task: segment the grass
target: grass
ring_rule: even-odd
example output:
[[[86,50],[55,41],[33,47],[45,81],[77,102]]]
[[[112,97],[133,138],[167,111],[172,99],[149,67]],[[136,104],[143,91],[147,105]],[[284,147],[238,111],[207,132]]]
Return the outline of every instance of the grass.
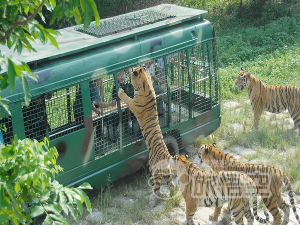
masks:
[[[93,225],[110,223],[113,224],[117,223],[120,224],[131,224],[137,222],[144,224],[153,224],[153,219],[158,220],[165,218],[170,213],[174,207],[178,207],[181,201],[181,195],[177,193],[175,197],[167,200],[163,202],[164,206],[155,210],[151,210],[152,191],[148,183],[150,177],[149,168],[145,168],[133,174],[115,182],[109,186],[93,191],[88,194],[91,200],[91,203],[93,207],[93,211],[97,211],[101,212],[101,217],[96,220],[91,218],[88,214],[85,215],[85,219],[89,224]]]

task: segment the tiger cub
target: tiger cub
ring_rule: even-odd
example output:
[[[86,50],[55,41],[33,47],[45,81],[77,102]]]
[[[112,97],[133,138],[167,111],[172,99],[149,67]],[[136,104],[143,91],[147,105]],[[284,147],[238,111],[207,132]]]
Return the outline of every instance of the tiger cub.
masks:
[[[269,85],[264,83],[253,75],[247,71],[242,68],[236,79],[235,84],[238,87],[239,91],[246,89],[250,98],[250,100],[254,113],[254,121],[253,128],[257,130],[262,112],[263,111],[268,111],[274,113],[279,113],[287,109],[289,113],[294,122],[294,129],[300,128],[300,88],[295,86],[283,85]]]
[[[169,165],[169,161],[172,157],[169,153],[166,145],[163,139],[163,137],[159,123],[158,116],[156,99],[156,95],[151,81],[150,75],[145,72],[144,68],[140,67],[134,67],[131,76],[131,82],[135,89],[134,95],[133,99],[129,97],[124,91],[124,90],[120,88],[118,94],[121,100],[123,100],[134,114],[138,121],[142,132],[149,150],[149,160],[151,175],[151,179],[155,195],[153,205],[156,205],[159,199],[160,193],[160,186],[163,176],[172,193],[174,186],[172,180],[172,176]]]
[[[238,172],[230,172],[222,171],[218,172],[212,171],[203,171],[195,164],[187,160],[186,156],[182,155],[177,155],[173,157],[173,162],[171,164],[173,172],[178,176],[180,184],[180,190],[186,202],[186,219],[189,224],[194,224],[193,219],[197,206],[212,207],[221,207],[226,202],[228,202],[235,221],[237,225],[241,225],[244,224],[243,219],[244,214],[247,219],[248,225],[253,224],[254,219],[249,206],[249,198],[252,197],[253,203],[253,212],[256,220],[257,220],[261,223],[267,223],[269,219],[269,215],[265,212],[266,219],[260,218],[257,214],[257,198],[255,185],[251,178]]]
[[[246,174],[253,179],[256,185],[259,194],[260,194],[265,205],[273,217],[273,224],[281,224],[281,216],[279,208],[284,212],[284,217],[281,225],[287,225],[289,220],[290,206],[283,200],[281,193],[281,189],[284,184],[287,188],[289,196],[293,211],[298,222],[300,223],[300,220],[295,207],[295,201],[294,199],[290,181],[284,172],[274,167],[266,165],[243,163],[236,160],[231,154],[225,153],[216,148],[216,143],[203,145],[198,149],[198,154],[201,163],[204,162],[210,166],[211,166],[214,171],[238,171]],[[210,217],[213,219],[217,219],[217,215],[220,213],[221,207],[215,209],[215,213]],[[228,212],[228,209],[224,210]]]

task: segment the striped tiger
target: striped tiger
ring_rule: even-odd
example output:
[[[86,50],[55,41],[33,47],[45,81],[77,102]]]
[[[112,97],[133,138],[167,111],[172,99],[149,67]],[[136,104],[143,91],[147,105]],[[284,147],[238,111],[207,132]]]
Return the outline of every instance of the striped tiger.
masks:
[[[188,224],[194,224],[193,217],[197,209],[197,206],[212,207],[221,207],[226,202],[228,202],[231,211],[237,225],[244,225],[243,216],[247,217],[248,225],[253,224],[254,219],[249,206],[249,198],[252,197],[253,203],[253,212],[255,219],[261,223],[267,223],[269,220],[269,216],[267,212],[265,212],[266,219],[263,219],[257,215],[257,197],[255,185],[252,179],[245,175],[238,172],[232,172],[222,171],[218,172],[212,171],[203,171],[194,163],[187,160],[186,156],[182,155],[175,155],[171,164],[173,172],[178,176],[180,184],[180,190],[186,202],[186,219]]]
[[[131,76],[131,82],[135,89],[134,98],[130,98],[120,87],[118,94],[121,100],[123,100],[134,114],[138,121],[149,151],[149,160],[151,176],[151,179],[154,191],[154,198],[153,205],[156,205],[160,196],[160,186],[162,178],[166,180],[167,184],[170,189],[172,194],[174,186],[168,160],[172,158],[168,151],[167,147],[164,141],[159,123],[157,110],[156,95],[151,80],[150,75],[145,72],[144,68],[140,67],[134,67]]]
[[[265,205],[273,217],[273,225],[280,224],[284,225],[288,224],[289,219],[290,207],[283,199],[281,194],[281,190],[283,183],[287,187],[288,193],[292,207],[292,209],[298,222],[300,223],[299,217],[296,211],[295,202],[294,198],[293,193],[289,179],[286,174],[282,171],[272,166],[255,164],[243,163],[236,160],[231,154],[225,153],[218,149],[215,144],[206,144],[201,146],[198,150],[198,154],[201,163],[204,162],[210,166],[211,166],[214,171],[237,171],[242,172],[246,174],[253,179],[255,183],[258,190],[258,194],[260,194]],[[216,209],[214,215],[211,215],[212,219],[217,219],[216,215],[221,211],[221,207]],[[284,218],[281,224],[281,215],[279,208],[284,212]],[[228,212],[228,208],[224,210]]]
[[[300,88],[295,86],[285,85],[269,85],[264,83],[253,75],[247,71],[242,68],[236,79],[235,84],[238,87],[239,91],[246,89],[250,98],[250,100],[254,113],[254,121],[253,128],[257,130],[262,112],[263,111],[268,111],[274,113],[279,113],[287,109],[294,122],[294,129],[300,128]]]

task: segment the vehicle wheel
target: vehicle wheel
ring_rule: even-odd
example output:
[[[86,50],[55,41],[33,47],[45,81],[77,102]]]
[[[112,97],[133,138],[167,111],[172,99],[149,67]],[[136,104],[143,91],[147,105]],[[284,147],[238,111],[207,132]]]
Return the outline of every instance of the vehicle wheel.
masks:
[[[172,156],[180,154],[179,153],[179,147],[178,143],[176,139],[173,135],[167,134],[164,137],[164,141],[167,147],[169,152]]]

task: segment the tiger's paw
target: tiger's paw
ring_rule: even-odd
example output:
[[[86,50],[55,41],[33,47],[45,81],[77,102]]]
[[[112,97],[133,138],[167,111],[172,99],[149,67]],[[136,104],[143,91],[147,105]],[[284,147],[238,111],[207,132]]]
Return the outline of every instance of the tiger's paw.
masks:
[[[218,220],[218,215],[214,215],[216,214],[214,213],[210,215],[209,216],[209,220],[216,221]]]
[[[118,95],[121,100],[122,98],[125,93],[123,89],[121,88],[119,88]]]
[[[230,214],[230,211],[229,206],[225,206],[227,207],[224,207],[223,212],[227,214]]]
[[[195,225],[194,221],[192,220],[194,219],[190,219],[187,221],[187,225]]]

